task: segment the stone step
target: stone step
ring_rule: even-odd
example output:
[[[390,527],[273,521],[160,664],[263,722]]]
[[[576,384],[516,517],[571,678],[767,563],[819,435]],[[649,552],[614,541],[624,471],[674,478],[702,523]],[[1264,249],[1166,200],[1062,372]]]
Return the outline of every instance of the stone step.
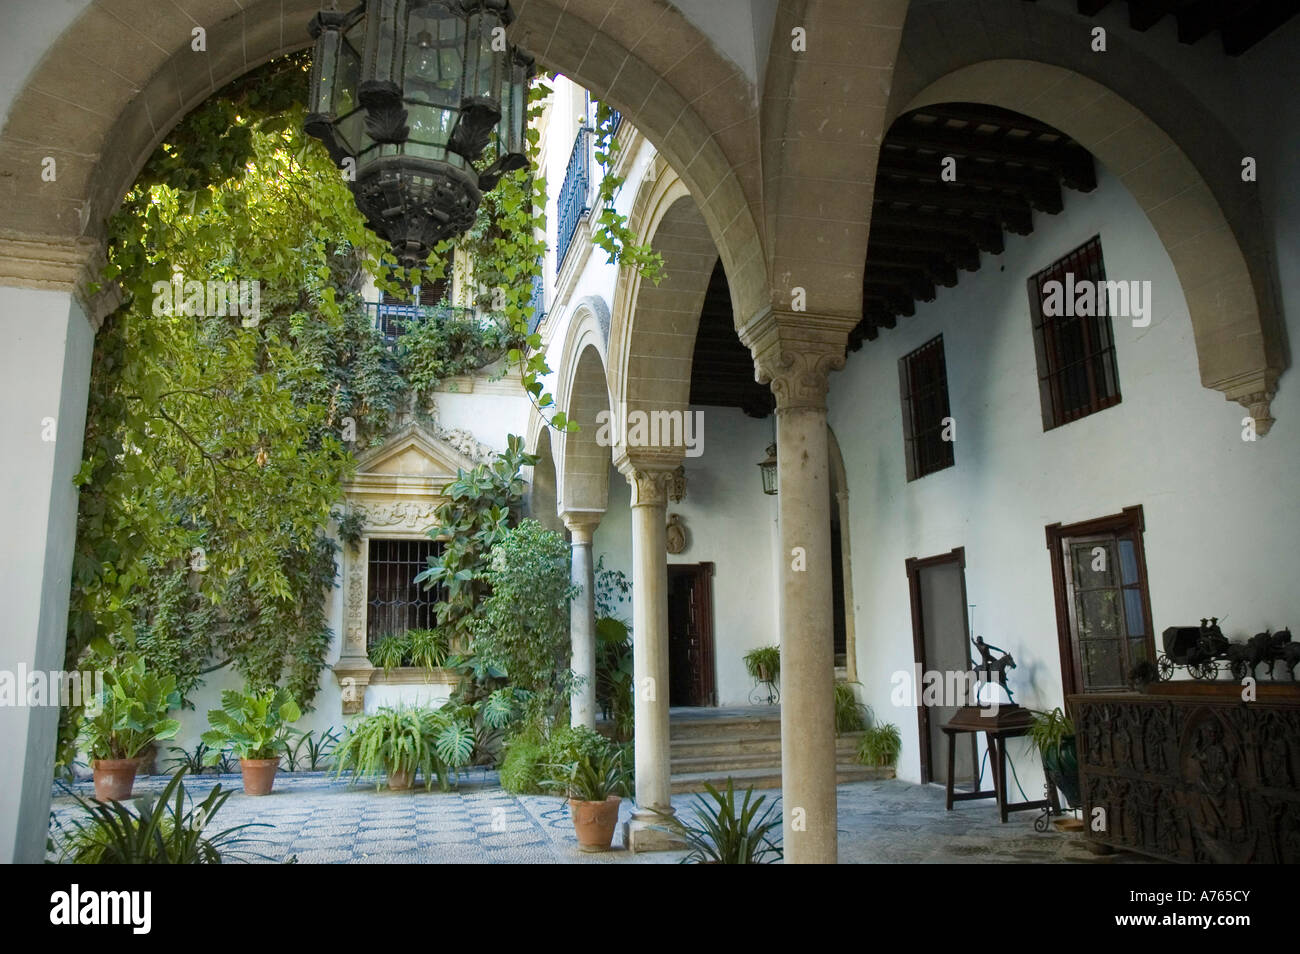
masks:
[[[760,767],[756,768],[740,768],[724,772],[708,771],[674,773],[671,779],[671,790],[673,794],[704,792],[706,782],[720,790],[725,790],[728,777],[732,777],[737,793],[751,787],[757,790],[768,789],[781,789],[781,768]],[[894,768],[882,768],[842,763],[836,766],[837,784],[867,780],[890,779],[895,777]]]
[[[700,758],[709,756],[730,757],[740,755],[770,754],[779,760],[781,749],[780,735],[741,735],[738,736],[673,739],[670,744],[671,758],[675,765],[680,759]],[[836,748],[841,755],[855,756],[860,744],[861,733],[852,733],[837,737]]]
[[[752,716],[725,716],[712,718],[672,719],[670,723],[670,739],[675,741],[693,739],[744,736],[780,736],[780,715],[754,715]]]

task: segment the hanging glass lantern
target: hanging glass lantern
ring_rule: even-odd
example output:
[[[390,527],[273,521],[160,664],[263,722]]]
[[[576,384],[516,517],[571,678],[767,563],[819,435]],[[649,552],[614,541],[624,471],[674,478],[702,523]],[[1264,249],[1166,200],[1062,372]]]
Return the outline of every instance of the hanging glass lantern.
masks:
[[[493,189],[505,173],[526,166],[527,89],[533,75],[533,58],[505,42],[505,29],[514,19],[508,0],[367,0],[349,12],[322,11],[311,20],[310,31],[316,42],[306,132],[322,141],[347,178],[356,202],[371,229],[390,242],[399,261],[407,267],[421,266],[437,242],[465,233],[473,224],[483,191]]]
[[[778,493],[777,476],[778,461],[776,444],[770,444],[766,451],[766,458],[758,464],[760,469],[764,493],[768,495],[774,495]]]

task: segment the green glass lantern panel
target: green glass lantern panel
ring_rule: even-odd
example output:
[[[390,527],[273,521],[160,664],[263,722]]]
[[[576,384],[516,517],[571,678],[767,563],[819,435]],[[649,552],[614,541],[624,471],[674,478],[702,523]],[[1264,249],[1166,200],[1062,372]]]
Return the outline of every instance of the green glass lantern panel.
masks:
[[[425,103],[455,109],[459,107],[461,95],[465,22],[439,3],[426,6],[414,6],[409,10],[406,29],[405,66],[403,93],[409,103]]]
[[[363,81],[389,83],[400,88],[402,68],[401,58],[402,50],[399,35],[401,20],[399,14],[400,0],[369,0],[367,6],[365,35],[366,41],[363,74]]]

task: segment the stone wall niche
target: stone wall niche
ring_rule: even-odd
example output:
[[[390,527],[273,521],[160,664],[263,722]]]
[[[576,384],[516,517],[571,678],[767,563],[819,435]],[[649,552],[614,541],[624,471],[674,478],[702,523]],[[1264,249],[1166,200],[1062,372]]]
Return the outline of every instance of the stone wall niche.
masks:
[[[400,428],[381,446],[359,455],[356,476],[344,486],[346,505],[362,515],[361,539],[355,548],[344,542],[342,549],[344,592],[343,648],[333,670],[342,691],[342,711],[344,715],[366,712],[366,694],[369,687],[392,686],[400,700],[427,702],[431,694],[442,699],[454,692],[458,679],[452,670],[396,669],[388,673],[374,667],[367,656],[368,559],[371,538],[424,540],[435,521],[436,508],[445,501],[445,488],[455,480],[458,469],[471,469],[487,455],[469,456],[417,421]]]

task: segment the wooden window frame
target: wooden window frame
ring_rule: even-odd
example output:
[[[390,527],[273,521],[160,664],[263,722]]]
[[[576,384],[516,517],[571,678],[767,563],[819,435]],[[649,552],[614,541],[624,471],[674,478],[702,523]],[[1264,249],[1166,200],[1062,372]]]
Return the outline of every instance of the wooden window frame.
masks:
[[[1132,534],[1140,588],[1143,595],[1144,626],[1149,660],[1156,660],[1151,600],[1146,561],[1144,537],[1145,525],[1142,505],[1124,507],[1120,513],[1068,525],[1057,523],[1046,526],[1046,544],[1051,561],[1058,632],[1058,644],[1064,693],[1066,697],[1086,691],[1080,683],[1083,670],[1080,648],[1075,637],[1075,609],[1069,594],[1069,579],[1066,574],[1063,546],[1064,541],[1072,538],[1126,531]],[[1090,690],[1089,695],[1125,690],[1119,687],[1114,690]]]
[[[951,416],[943,337],[940,333],[899,359],[900,398],[903,420],[907,477],[909,482],[946,469],[955,465],[955,451],[952,441],[939,440],[939,444],[947,450],[932,466],[924,466],[920,450],[924,441],[936,430],[942,433],[942,421]],[[917,391],[914,376],[914,366],[921,357],[929,358],[931,353],[937,354],[938,372],[938,383],[925,393]],[[938,424],[918,421],[917,405],[932,394],[936,395],[941,408]]]
[[[1114,332],[1108,307],[1102,309],[1099,297],[1098,308],[1106,313],[1067,319],[1080,323],[1084,339],[1084,357],[1072,364],[1058,364],[1059,320],[1042,315],[1042,286],[1049,280],[1063,280],[1067,271],[1072,271],[1077,280],[1106,282],[1104,255],[1098,234],[1028,278],[1027,286],[1038,379],[1042,423],[1045,432],[1122,403],[1122,392],[1118,373]],[[1086,377],[1089,400],[1087,406],[1069,411],[1064,410],[1063,377],[1067,371],[1081,364]],[[1097,361],[1103,364],[1102,377],[1108,376],[1113,385],[1113,392],[1104,394],[1098,380]],[[1070,267],[1076,260],[1088,265],[1090,256],[1095,259],[1095,273],[1088,271],[1081,275]],[[1095,246],[1095,256],[1090,255]]]

